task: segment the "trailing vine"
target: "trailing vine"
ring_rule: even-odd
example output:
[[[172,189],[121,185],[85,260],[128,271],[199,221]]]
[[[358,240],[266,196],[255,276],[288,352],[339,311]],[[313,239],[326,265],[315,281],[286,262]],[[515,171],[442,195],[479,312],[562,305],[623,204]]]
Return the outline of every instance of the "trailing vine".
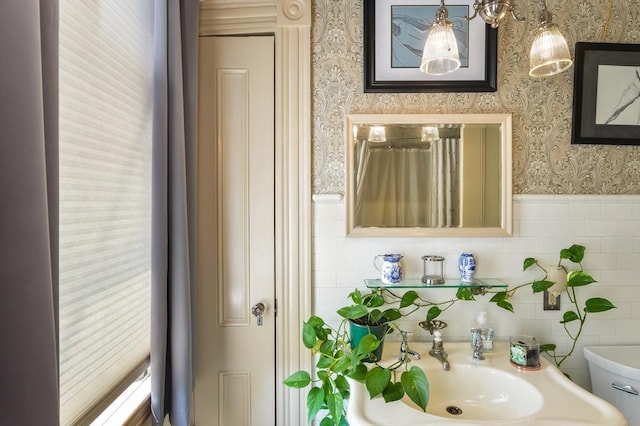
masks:
[[[557,346],[552,343],[542,344],[539,349],[549,355],[558,368],[574,353],[579,339],[582,333],[589,314],[603,312],[616,308],[609,300],[599,297],[590,298],[586,300],[582,309],[577,289],[597,282],[590,274],[584,271],[582,264],[584,258],[585,246],[573,244],[570,248],[561,249],[557,266],[567,274],[567,278],[564,287],[572,307],[565,312],[560,322],[571,342],[568,352],[561,354],[557,353]],[[549,289],[558,283],[549,280],[549,273],[535,258],[529,257],[523,261],[523,271],[535,266],[544,273],[543,278],[502,290],[493,290],[485,288],[462,287],[458,289],[454,298],[440,302],[434,302],[424,299],[413,289],[400,296],[385,288],[386,297],[392,300],[400,300],[402,306],[413,306],[411,313],[424,308],[428,308],[425,319],[428,323],[433,321],[460,300],[471,301],[478,295],[492,294],[490,301],[499,307],[513,313],[514,309],[511,299],[517,292],[526,287],[531,287],[533,293],[539,293]],[[569,261],[579,269],[569,270],[562,261]]]

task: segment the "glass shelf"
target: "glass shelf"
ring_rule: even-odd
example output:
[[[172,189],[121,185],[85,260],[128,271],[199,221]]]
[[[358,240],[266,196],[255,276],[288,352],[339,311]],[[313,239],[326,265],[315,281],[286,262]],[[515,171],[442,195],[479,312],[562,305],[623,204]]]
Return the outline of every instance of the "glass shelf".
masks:
[[[411,278],[407,279],[404,279],[397,284],[385,284],[379,279],[363,279],[367,288],[411,289],[442,288],[507,288],[509,284],[494,278],[477,278],[472,281],[474,282],[463,282],[459,279],[445,279],[445,284],[426,284],[422,282],[420,278]]]

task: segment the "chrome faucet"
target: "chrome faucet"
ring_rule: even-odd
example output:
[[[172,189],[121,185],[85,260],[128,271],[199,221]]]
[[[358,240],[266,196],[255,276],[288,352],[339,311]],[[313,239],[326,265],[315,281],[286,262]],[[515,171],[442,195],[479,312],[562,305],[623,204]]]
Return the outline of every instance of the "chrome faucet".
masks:
[[[434,336],[432,348],[429,352],[431,356],[437,359],[441,362],[444,371],[450,371],[450,365],[447,359],[448,354],[444,351],[443,343],[440,330],[436,330],[433,334]]]
[[[473,351],[472,358],[478,360],[485,360],[485,358],[482,351],[483,349],[482,329],[473,329],[472,332]]]
[[[401,339],[400,354],[400,358],[399,356],[400,361],[405,362],[407,359],[407,354],[414,356],[417,360],[421,359],[420,354],[416,351],[409,349],[408,344],[407,337],[413,333],[409,332],[401,331],[402,341]]]

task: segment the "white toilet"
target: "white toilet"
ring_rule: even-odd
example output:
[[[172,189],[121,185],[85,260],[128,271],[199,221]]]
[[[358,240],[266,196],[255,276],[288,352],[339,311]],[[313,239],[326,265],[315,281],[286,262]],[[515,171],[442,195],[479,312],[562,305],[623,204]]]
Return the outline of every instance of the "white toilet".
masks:
[[[592,391],[595,395],[609,402],[618,408],[626,418],[630,426],[640,426],[640,345],[617,345],[613,346],[584,346],[584,355],[588,362],[591,379]]]

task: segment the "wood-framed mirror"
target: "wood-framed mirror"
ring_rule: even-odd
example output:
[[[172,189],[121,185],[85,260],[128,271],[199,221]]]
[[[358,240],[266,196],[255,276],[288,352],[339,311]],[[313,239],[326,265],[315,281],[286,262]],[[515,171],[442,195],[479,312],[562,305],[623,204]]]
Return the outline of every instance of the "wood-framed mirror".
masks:
[[[347,236],[352,237],[489,237],[510,236],[512,232],[512,119],[510,113],[490,114],[347,114],[346,119],[346,184],[345,199],[347,218]]]

